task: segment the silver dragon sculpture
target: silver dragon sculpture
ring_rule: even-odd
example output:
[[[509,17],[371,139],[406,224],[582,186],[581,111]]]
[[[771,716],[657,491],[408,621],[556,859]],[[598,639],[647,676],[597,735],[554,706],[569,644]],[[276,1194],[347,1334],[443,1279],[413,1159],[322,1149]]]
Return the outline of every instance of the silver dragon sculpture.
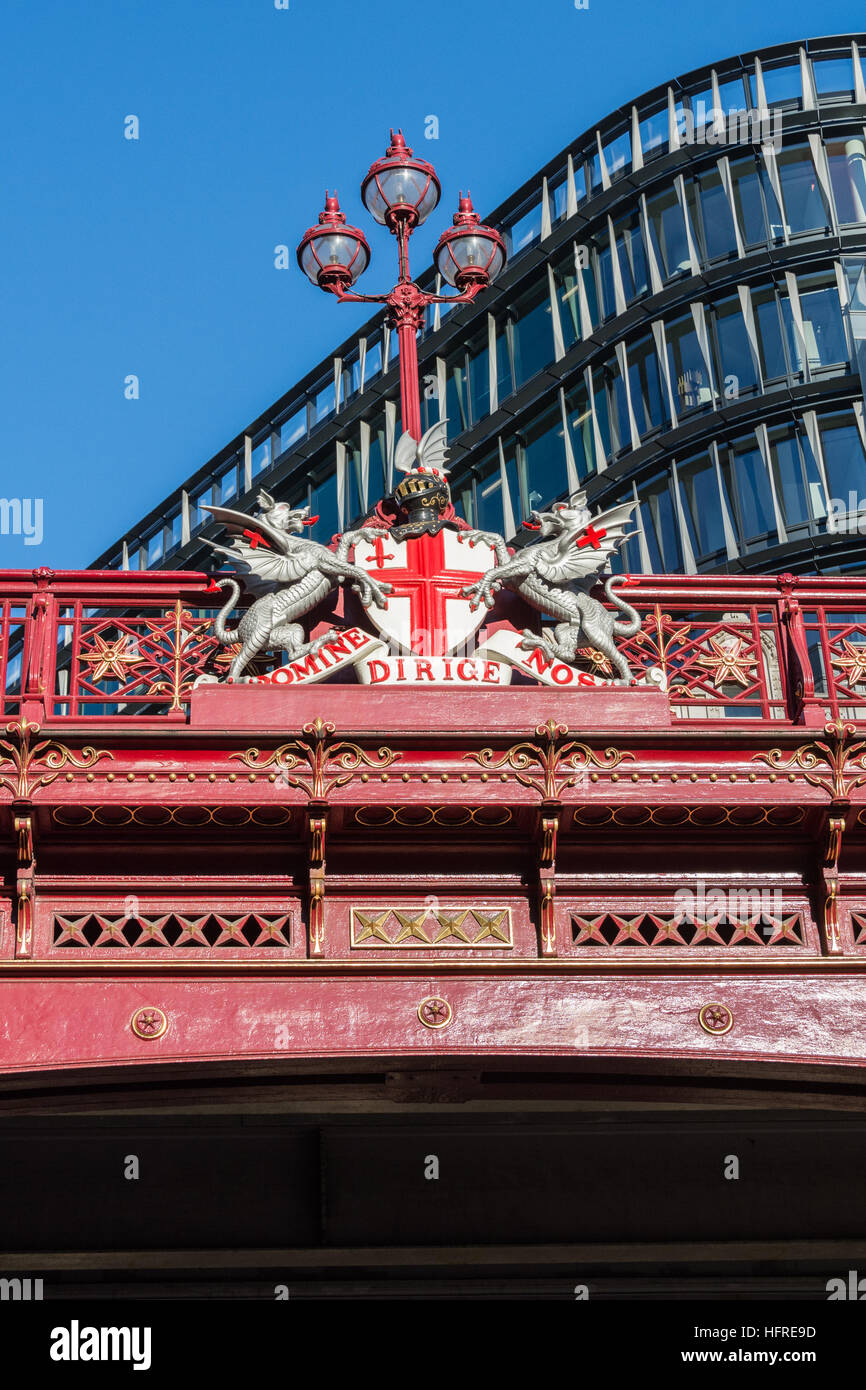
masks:
[[[642,623],[638,612],[617,595],[615,587],[624,577],[611,575],[604,584],[605,597],[625,616],[624,620],[589,593],[607,562],[631,532],[625,531],[636,503],[620,504],[592,518],[583,493],[576,493],[567,502],[543,511],[532,511],[530,526],[539,532],[538,542],[510,553],[501,535],[476,530],[467,537],[469,545],[487,542],[496,552],[497,564],[463,592],[475,608],[482,602],[492,608],[496,592],[504,587],[515,591],[539,611],[559,620],[552,631],[545,629],[540,636],[524,629],[520,646],[529,651],[539,647],[547,658],[574,664],[581,647],[590,646],[605,657],[627,685],[633,677],[628,664],[614,640],[636,635]]]
[[[346,560],[361,532],[348,531],[340,537],[335,551],[302,535],[303,528],[311,523],[309,507],[297,508],[275,501],[264,489],[258,493],[259,515],[254,516],[215,506],[202,508],[224,524],[233,540],[229,547],[208,541],[214,550],[232,560],[235,571],[254,600],[233,629],[225,625],[241,594],[241,584],[233,576],[217,581],[230,595],[215,620],[214,633],[224,646],[241,645],[228,673],[228,680],[240,681],[249,662],[268,650],[284,649],[290,662],[313,654],[338,635],[334,630],[307,641],[300,621],[337,586],[348,582],[365,606],[385,607],[391,586],[377,581],[364,570]],[[368,529],[363,537],[383,533]]]

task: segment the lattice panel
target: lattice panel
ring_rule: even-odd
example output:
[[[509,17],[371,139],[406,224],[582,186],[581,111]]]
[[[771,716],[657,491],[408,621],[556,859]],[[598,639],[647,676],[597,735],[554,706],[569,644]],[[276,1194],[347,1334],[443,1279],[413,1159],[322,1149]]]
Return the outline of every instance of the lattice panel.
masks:
[[[778,630],[773,612],[752,607],[736,612],[681,610],[664,611],[657,604],[642,613],[642,626],[637,635],[620,644],[634,671],[660,668],[665,674],[672,705],[680,717],[698,718],[717,717],[727,712],[734,716],[776,718],[784,716],[784,698],[778,653]]]
[[[509,949],[513,947],[511,909],[499,906],[463,906],[415,907],[401,905],[351,909],[351,948],[372,949]]]
[[[224,671],[226,657],[212,631],[212,617],[192,613],[177,600],[171,609],[150,609],[131,615],[117,612],[95,613],[78,603],[62,611],[58,623],[56,713],[77,715],[84,713],[119,714],[139,711],[144,708],[180,710],[200,674]]]
[[[52,948],[95,953],[118,951],[143,952],[219,951],[227,948],[244,951],[287,948],[290,943],[290,914],[253,913],[229,914],[213,912],[122,915],[88,912],[79,916],[53,914]]]
[[[625,947],[648,948],[675,947],[689,949],[709,946],[723,948],[780,946],[806,948],[808,944],[806,926],[802,911],[795,910],[789,913],[731,915],[719,918],[687,918],[676,912],[638,912],[633,915],[622,915],[607,911],[594,916],[572,914],[572,938],[576,947],[615,948]]]

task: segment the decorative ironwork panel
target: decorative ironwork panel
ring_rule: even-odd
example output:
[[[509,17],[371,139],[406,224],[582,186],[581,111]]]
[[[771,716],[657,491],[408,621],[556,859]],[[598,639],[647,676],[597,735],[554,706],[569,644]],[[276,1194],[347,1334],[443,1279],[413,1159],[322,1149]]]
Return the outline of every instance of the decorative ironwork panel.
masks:
[[[657,953],[668,959],[672,953],[716,952],[724,954],[742,951],[796,950],[816,954],[819,949],[814,925],[806,907],[785,902],[775,890],[752,890],[734,887],[704,891],[699,912],[683,904],[661,905],[655,910],[630,904],[570,912],[572,945],[577,954]]]
[[[776,611],[751,605],[738,610],[694,609],[671,603],[642,605],[638,598],[632,605],[642,614],[642,627],[634,637],[622,640],[622,649],[634,670],[647,672],[656,667],[664,673],[673,711],[681,718],[698,719],[727,717],[777,719],[786,717],[786,703],[780,658],[780,634]],[[587,668],[607,676],[596,660]]]
[[[51,954],[61,951],[90,956],[123,953],[178,957],[186,953],[216,955],[227,950],[244,954],[264,950],[272,953],[290,947],[290,914],[275,914],[267,911],[238,913],[207,911],[196,913],[177,911],[158,913],[137,911],[121,915],[86,909],[79,913],[53,913]]]
[[[353,949],[446,949],[450,950],[509,949],[513,947],[512,915],[510,907],[485,905],[469,906],[398,906],[351,908],[351,945]]]
[[[212,617],[184,608],[179,598],[171,608],[133,611],[89,608],[78,602],[59,611],[57,626],[57,652],[54,714],[72,716],[181,711],[199,675],[223,668],[228,658],[212,634]]]

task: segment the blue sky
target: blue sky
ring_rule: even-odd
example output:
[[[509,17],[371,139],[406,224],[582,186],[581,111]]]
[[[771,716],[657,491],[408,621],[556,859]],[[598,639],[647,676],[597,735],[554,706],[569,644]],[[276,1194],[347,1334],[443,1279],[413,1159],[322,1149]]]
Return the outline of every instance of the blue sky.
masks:
[[[415,268],[422,269],[462,187],[470,187],[479,212],[489,211],[582,130],[625,101],[669,77],[739,50],[864,27],[862,0],[790,1],[784,8],[741,0],[701,6],[668,0],[589,0],[589,9],[576,11],[573,0],[501,0],[483,6],[455,0],[397,5],[396,0],[290,0],[287,11],[263,0],[10,0],[0,19],[3,80],[0,90],[0,239],[3,272],[0,497],[43,498],[43,540],[38,546],[0,534],[0,567],[83,567],[285,391],[366,317],[363,307],[339,305],[311,287],[297,269],[274,269],[274,246],[295,245],[322,205],[324,187],[336,187],[349,218],[365,227],[374,251],[364,290],[387,289],[393,278],[393,246],[387,232],[372,225],[359,200],[360,178],[385,147],[389,125],[401,125],[418,152],[435,163],[444,188],[441,206],[413,240]],[[124,378],[139,376],[140,399],[124,399]],[[439,117],[439,140],[423,139],[424,118]],[[124,139],[126,116],[139,117],[140,139]]]

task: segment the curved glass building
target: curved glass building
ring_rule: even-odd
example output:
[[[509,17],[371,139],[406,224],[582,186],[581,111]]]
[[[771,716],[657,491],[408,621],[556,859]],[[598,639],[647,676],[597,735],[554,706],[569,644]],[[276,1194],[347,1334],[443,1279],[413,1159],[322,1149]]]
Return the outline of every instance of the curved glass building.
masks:
[[[840,573],[866,562],[866,34],[819,38],[725,59],[654,88],[578,137],[486,218],[506,235],[510,259],[502,276],[475,304],[432,313],[419,342],[426,426],[447,415],[454,501],[468,521],[514,538],[527,511],[584,486],[594,509],[637,498],[638,532],[623,550],[622,566],[629,571],[776,571]],[[252,508],[259,485],[294,504],[309,500],[321,540],[354,520],[392,486],[393,450],[400,431],[397,345],[380,312],[96,562],[97,567],[212,567],[201,538],[210,529],[203,503]]]

